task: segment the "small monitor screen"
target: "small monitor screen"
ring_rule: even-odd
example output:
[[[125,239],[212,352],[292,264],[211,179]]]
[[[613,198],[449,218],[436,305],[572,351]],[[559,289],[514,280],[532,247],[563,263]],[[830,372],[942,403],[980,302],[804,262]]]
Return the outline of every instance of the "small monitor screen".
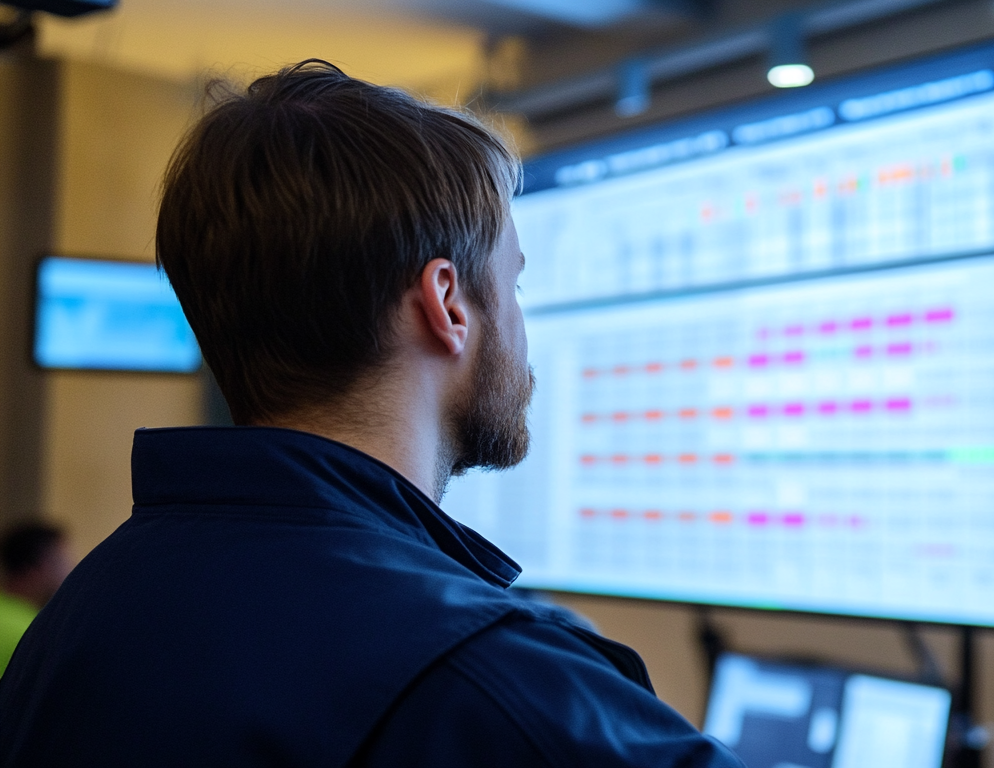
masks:
[[[952,696],[946,689],[846,671],[838,668],[790,664],[725,653],[716,667],[704,731],[736,752],[748,768],[941,768]]]
[[[201,359],[198,344],[168,280],[153,264],[118,261],[83,259],[51,256],[43,259],[38,267],[33,352],[35,362],[42,368],[189,373],[200,369]]]

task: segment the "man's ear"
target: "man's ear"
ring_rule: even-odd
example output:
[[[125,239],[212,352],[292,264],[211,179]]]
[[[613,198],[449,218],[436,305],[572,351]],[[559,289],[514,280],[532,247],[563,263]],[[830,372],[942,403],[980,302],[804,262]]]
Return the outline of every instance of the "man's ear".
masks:
[[[429,262],[422,271],[420,279],[421,302],[429,330],[446,348],[450,354],[457,355],[463,352],[468,338],[470,317],[464,292],[460,288],[456,267],[450,260],[438,258]]]

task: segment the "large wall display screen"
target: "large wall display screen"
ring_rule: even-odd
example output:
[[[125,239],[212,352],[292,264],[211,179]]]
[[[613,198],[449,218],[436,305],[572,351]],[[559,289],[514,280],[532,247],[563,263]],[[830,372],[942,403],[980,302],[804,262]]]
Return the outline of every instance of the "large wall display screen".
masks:
[[[523,466],[504,474],[474,473],[453,482],[443,507],[490,538],[523,564],[525,586],[700,603],[994,626],[994,71],[994,48],[966,51],[548,155],[531,162],[513,213],[528,265],[522,279],[522,300],[538,387],[531,415],[534,448]]]
[[[42,259],[38,266],[33,353],[36,363],[44,368],[188,373],[200,369],[201,358],[197,342],[169,282],[154,264],[51,256]]]

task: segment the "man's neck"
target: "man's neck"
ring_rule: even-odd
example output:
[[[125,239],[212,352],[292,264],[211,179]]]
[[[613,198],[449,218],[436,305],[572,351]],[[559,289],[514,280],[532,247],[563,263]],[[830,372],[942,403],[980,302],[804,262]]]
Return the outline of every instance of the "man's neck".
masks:
[[[437,407],[414,388],[398,398],[370,390],[361,398],[344,398],[331,404],[269,421],[265,425],[294,429],[314,434],[345,444],[381,461],[397,471],[437,503],[449,477],[452,466]]]

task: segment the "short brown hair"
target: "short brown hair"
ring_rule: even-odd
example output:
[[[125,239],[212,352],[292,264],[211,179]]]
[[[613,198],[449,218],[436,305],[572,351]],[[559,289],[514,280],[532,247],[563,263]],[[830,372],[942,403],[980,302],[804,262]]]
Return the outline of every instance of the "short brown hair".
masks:
[[[189,132],[174,155],[166,173],[156,235],[157,262],[166,271],[237,424],[264,421],[345,393],[363,373],[384,362],[391,351],[391,319],[403,296],[433,257],[451,259],[470,300],[486,312],[492,283],[489,260],[507,220],[510,200],[520,181],[520,163],[499,138],[466,114],[425,104],[404,93],[351,78],[324,61],[309,60],[258,80],[239,94],[208,89],[215,104]]]

